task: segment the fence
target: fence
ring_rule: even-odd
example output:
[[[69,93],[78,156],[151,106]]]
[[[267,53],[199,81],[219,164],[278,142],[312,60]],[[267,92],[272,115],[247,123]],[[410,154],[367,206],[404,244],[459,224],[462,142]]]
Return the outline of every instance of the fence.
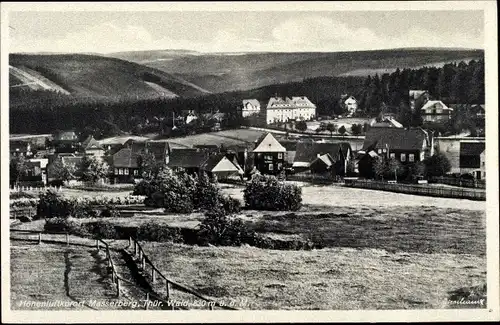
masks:
[[[458,178],[444,177],[434,177],[429,179],[430,182],[434,183],[438,183],[455,186],[471,188],[475,188],[484,189],[486,188],[486,184],[485,180],[467,179]]]
[[[37,209],[32,207],[29,207],[25,208],[11,209],[9,215],[10,213],[10,219],[15,219],[13,220],[22,219],[23,217],[31,219],[37,215]]]
[[[295,181],[308,182],[320,184],[331,184],[335,182],[335,181],[334,177],[317,174],[308,173],[310,174],[297,174],[287,175],[286,178],[287,181]]]
[[[25,192],[29,191],[34,192],[42,192],[47,190],[51,190],[58,191],[62,190],[62,187],[50,186],[37,187],[29,186],[13,186],[15,187],[10,187],[10,192]]]
[[[237,310],[236,308],[230,307],[222,304],[204,296],[196,291],[181,284],[175,282],[169,279],[164,275],[162,274],[160,270],[155,267],[153,263],[147,255],[140,244],[135,238],[129,237],[129,249],[133,244],[133,251],[134,257],[138,256],[140,263],[140,269],[144,272],[146,272],[146,266],[149,265],[151,269],[151,274],[152,284],[156,283],[158,277],[164,280],[166,287],[166,300],[169,301],[172,289],[176,289],[180,291],[191,295],[206,302],[210,310],[213,310],[214,307],[218,307],[222,309],[231,310]]]
[[[409,194],[421,195],[438,197],[453,198],[476,200],[486,200],[486,192],[478,190],[459,189],[440,187],[435,187],[427,185],[394,184],[382,182],[362,180],[357,180],[346,184],[343,186],[379,190],[386,191]]]

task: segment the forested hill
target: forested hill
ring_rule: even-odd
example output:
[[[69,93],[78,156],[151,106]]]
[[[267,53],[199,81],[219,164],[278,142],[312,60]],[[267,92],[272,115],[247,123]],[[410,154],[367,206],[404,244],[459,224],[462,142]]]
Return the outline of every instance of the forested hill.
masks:
[[[343,94],[353,95],[359,100],[360,108],[365,116],[375,116],[383,109],[398,113],[403,109],[408,109],[408,89],[427,89],[433,97],[443,100],[447,103],[484,103],[484,60],[474,61],[468,63],[448,64],[440,68],[434,67],[427,67],[414,70],[410,69],[397,70],[390,74],[376,75],[372,77],[328,77],[312,78],[299,82],[286,83],[267,86],[247,91],[229,92],[189,98],[165,98],[134,100],[123,100],[114,103],[86,102],[64,103],[56,105],[51,101],[39,101],[36,106],[29,105],[18,107],[15,114],[11,114],[10,119],[11,133],[46,133],[62,127],[82,129],[89,128],[107,133],[130,131],[137,133],[162,133],[166,126],[172,125],[172,111],[179,115],[184,110],[194,110],[200,112],[218,111],[230,113],[234,116],[243,98],[257,98],[264,108],[270,96],[307,96],[316,104],[320,115],[329,115],[342,113],[338,98]],[[236,127],[242,122],[235,118],[230,121]]]
[[[200,88],[165,72],[139,64],[118,59],[92,55],[74,54],[40,55],[10,54],[9,58],[10,105],[12,109],[25,106],[44,106],[37,103],[46,101],[56,105],[64,103],[70,104],[83,101],[98,102],[117,101],[127,99],[149,99],[163,97],[167,98],[197,96],[208,92]]]

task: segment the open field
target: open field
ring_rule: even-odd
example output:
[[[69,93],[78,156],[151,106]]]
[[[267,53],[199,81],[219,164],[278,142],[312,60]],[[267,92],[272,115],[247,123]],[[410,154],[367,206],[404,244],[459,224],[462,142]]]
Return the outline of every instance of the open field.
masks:
[[[389,253],[383,250],[343,248],[337,248],[308,251],[289,251],[267,250],[249,247],[204,247],[148,242],[142,246],[158,268],[167,276],[178,282],[188,284],[200,292],[218,300],[226,302],[248,303],[239,307],[245,309],[397,309],[420,308],[447,308],[450,292],[460,288],[478,285],[485,282],[485,260],[477,256],[467,255],[404,253]]]
[[[228,130],[192,135],[184,137],[163,139],[158,141],[168,141],[171,145],[179,147],[191,147],[195,145],[212,145],[214,144],[226,146],[243,145],[253,145],[257,139],[268,132],[249,129],[236,129],[232,130]]]
[[[115,291],[105,271],[105,264],[102,254],[98,254],[94,249],[72,246],[68,248],[60,245],[45,244],[39,245],[23,242],[11,241],[11,309],[41,310],[87,310],[96,309],[88,301],[93,299],[113,301]],[[60,301],[69,305],[55,307],[41,307],[21,305],[22,301],[42,303]],[[73,306],[68,304],[74,302]]]
[[[421,196],[397,193],[351,188],[334,185],[314,185],[302,182],[290,182],[301,186],[303,202],[306,205],[320,206],[326,208],[322,211],[329,211],[328,208],[335,208],[340,206],[347,207],[431,207],[447,208],[458,209],[485,211],[487,203],[467,200]],[[243,186],[225,186],[224,192],[242,201],[243,202]]]

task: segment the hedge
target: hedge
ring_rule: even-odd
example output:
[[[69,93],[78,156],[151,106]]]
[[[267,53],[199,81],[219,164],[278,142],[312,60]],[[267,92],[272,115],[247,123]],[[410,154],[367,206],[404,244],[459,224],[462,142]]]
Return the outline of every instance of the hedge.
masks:
[[[275,176],[267,176],[255,175],[244,190],[244,199],[247,208],[258,210],[285,211],[295,211],[300,209],[302,205],[302,193],[301,188],[296,185],[290,184],[280,181]]]

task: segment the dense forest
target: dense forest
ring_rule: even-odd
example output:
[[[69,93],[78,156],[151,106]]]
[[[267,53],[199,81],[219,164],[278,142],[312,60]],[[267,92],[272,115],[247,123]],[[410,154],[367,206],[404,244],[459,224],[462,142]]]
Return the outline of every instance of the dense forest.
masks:
[[[246,123],[238,117],[237,108],[241,106],[241,100],[247,98],[257,98],[264,108],[270,96],[306,96],[318,106],[317,114],[328,116],[343,114],[343,107],[338,99],[344,94],[352,95],[359,100],[360,115],[375,117],[382,111],[396,112],[404,124],[421,124],[420,120],[409,112],[409,89],[424,89],[429,91],[431,97],[441,100],[447,104],[457,103],[464,104],[484,104],[485,93],[484,78],[484,60],[447,64],[442,67],[425,67],[418,69],[397,69],[394,73],[364,77],[322,77],[306,79],[296,82],[272,85],[250,90],[207,95],[189,98],[128,99],[118,98],[109,99],[68,96],[52,92],[25,90],[18,88],[11,88],[11,98],[23,98],[11,103],[10,115],[10,133],[49,133],[59,129],[75,129],[85,133],[94,132],[97,137],[118,134],[122,132],[167,134],[174,115],[179,116],[190,110],[200,113],[220,111],[229,114],[222,127],[233,127]]]

